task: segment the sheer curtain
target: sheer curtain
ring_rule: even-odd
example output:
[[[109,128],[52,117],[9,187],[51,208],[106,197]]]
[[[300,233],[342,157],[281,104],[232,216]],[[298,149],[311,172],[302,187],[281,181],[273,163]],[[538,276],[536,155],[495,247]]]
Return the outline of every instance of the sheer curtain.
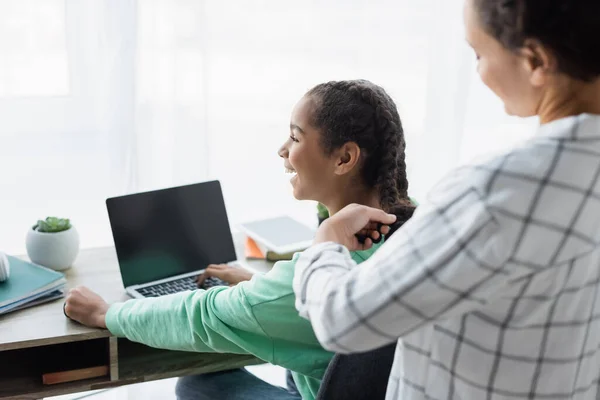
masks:
[[[501,104],[483,86],[476,75],[474,57],[465,44],[462,29],[462,0],[293,1],[185,0],[0,0],[0,250],[23,253],[25,232],[39,218],[54,215],[71,218],[81,234],[82,247],[113,244],[104,203],[106,197],[211,179],[221,179],[231,224],[286,213],[313,225],[316,221],[314,203],[295,201],[276,150],[288,135],[289,116],[294,103],[313,85],[327,80],[365,78],[384,86],[396,100],[405,126],[411,194],[419,199],[448,169],[475,156],[503,148],[529,135],[534,122],[505,117]]]

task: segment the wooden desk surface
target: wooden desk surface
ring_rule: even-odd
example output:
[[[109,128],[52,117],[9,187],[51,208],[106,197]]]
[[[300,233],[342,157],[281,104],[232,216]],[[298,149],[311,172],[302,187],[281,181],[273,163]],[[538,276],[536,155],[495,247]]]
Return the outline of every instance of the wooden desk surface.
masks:
[[[111,367],[111,382],[107,383],[100,378],[94,386],[94,379],[83,387],[76,382],[48,387],[43,391],[44,395],[66,393],[103,387],[137,382],[174,376],[227,369],[229,359],[231,368],[260,363],[255,357],[249,356],[218,354],[209,355],[198,353],[172,352],[154,349],[127,341],[119,338],[119,355],[116,355],[117,341],[107,330],[88,328],[69,320],[64,316],[62,306],[65,299],[59,299],[49,303],[0,316],[0,360],[3,355],[9,359],[24,349],[52,348],[56,344],[70,345],[79,342],[92,343],[102,338],[111,345],[111,364],[121,363],[121,373],[117,373],[116,366]],[[65,272],[67,279],[67,289],[83,284],[98,293],[109,303],[131,299],[125,293],[120,276],[115,249],[111,247],[81,250],[72,268]],[[246,262],[252,271],[267,272],[273,264],[263,261]],[[148,365],[147,360],[161,360],[166,361],[165,357],[172,359],[166,370],[160,367],[161,361],[156,366]],[[30,395],[10,397],[27,399],[36,398],[34,394],[42,393],[42,387],[24,391]],[[238,236],[236,243],[238,256],[243,255],[242,243]],[[0,391],[0,398],[5,398],[6,393],[19,393],[19,388],[11,388],[11,392],[3,392],[3,387]],[[7,378],[8,370],[0,368],[0,382]],[[32,376],[22,380],[21,385],[32,386]],[[142,373],[135,369],[142,364],[146,367]],[[15,387],[20,380],[11,378],[9,382],[15,382]]]
[[[4,350],[106,337],[112,336],[107,330],[88,328],[73,322],[64,317],[62,306],[65,299],[59,299],[48,303],[0,316],[0,350]],[[84,285],[100,294],[109,304],[130,299],[124,290],[119,272],[117,258],[114,247],[81,250],[72,268],[65,272],[67,279],[67,288]],[[272,264],[264,261],[247,261],[250,268],[255,271],[264,272],[268,271]],[[240,240],[236,240],[238,256],[243,256]]]

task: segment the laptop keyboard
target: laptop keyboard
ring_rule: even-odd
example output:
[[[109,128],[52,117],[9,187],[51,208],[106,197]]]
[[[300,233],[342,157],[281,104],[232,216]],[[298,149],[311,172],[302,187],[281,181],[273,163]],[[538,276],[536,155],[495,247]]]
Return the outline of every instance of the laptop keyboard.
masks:
[[[189,290],[206,289],[217,286],[227,286],[229,284],[217,278],[211,277],[207,278],[203,283],[201,287],[198,287],[196,281],[197,277],[192,276],[190,277],[186,277],[175,280],[162,283],[137,289],[137,292],[141,294],[145,297],[157,297]]]

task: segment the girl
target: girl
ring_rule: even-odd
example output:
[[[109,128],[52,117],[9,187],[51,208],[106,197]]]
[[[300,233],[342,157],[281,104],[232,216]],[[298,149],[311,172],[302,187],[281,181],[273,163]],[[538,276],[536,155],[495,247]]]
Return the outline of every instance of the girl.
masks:
[[[178,393],[179,398],[241,398],[314,399],[332,354],[320,346],[308,321],[299,317],[294,307],[295,300],[292,284],[297,253],[291,261],[277,262],[269,273],[255,276],[232,287],[218,287],[156,298],[130,300],[109,306],[103,299],[85,287],[74,288],[67,297],[65,312],[70,318],[92,327],[108,328],[113,334],[154,347],[188,351],[248,354],[291,370],[299,395],[269,385],[242,370],[212,375],[209,380],[195,377],[179,382]],[[291,179],[294,195],[298,200],[314,200],[323,203],[332,215],[350,203],[356,203],[396,213],[399,221],[404,222],[412,215],[413,207],[408,198],[403,129],[395,104],[383,89],[367,81],[326,82],[310,90],[296,105],[291,116],[289,137],[279,151],[287,171],[293,175]],[[359,263],[369,258],[379,246],[375,245],[370,250],[352,252],[352,259]]]

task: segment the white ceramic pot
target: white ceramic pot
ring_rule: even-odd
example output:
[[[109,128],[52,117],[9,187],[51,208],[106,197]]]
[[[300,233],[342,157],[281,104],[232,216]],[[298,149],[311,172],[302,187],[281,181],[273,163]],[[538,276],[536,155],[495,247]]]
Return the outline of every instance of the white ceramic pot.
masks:
[[[59,271],[65,270],[71,267],[77,256],[79,249],[79,236],[77,231],[73,225],[69,230],[54,233],[38,232],[32,228],[28,231],[26,239],[26,247],[29,258],[34,263]]]

